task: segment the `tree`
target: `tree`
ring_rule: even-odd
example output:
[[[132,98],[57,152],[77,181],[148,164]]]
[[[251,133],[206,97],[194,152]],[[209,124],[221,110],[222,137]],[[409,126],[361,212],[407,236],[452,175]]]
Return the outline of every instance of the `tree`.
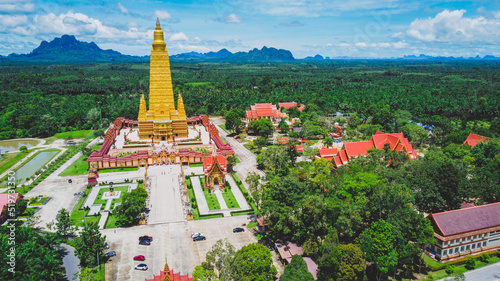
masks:
[[[274,175],[278,174],[280,172],[286,175],[288,172],[289,163],[289,159],[286,147],[282,146],[273,146],[266,149],[261,152],[259,161],[265,166],[266,172],[270,173]]]
[[[302,245],[302,249],[303,249],[305,255],[310,256],[314,256],[319,250],[317,242],[310,238]]]
[[[227,238],[223,240],[218,240],[206,254],[206,258],[209,268],[215,267],[218,277],[222,281],[230,281],[231,265],[235,254],[235,250],[233,245],[229,243],[229,241]]]
[[[475,259],[471,257],[466,260],[466,264],[465,266],[470,270],[474,269],[475,265]]]
[[[112,215],[117,215],[117,226],[124,226],[137,225],[140,219],[140,214],[143,212],[146,205],[147,192],[142,188],[137,188],[128,193],[124,194],[122,204],[116,207]]]
[[[284,119],[281,119],[281,120],[278,127],[279,127],[280,131],[282,134],[286,134],[289,130],[289,126]]]
[[[100,117],[100,110],[97,108],[91,108],[88,112],[86,117],[88,124],[93,125],[97,122],[99,121]]]
[[[330,137],[325,137],[327,138],[323,139],[323,144],[327,147],[332,147],[333,145],[333,139]]]
[[[296,107],[298,106],[293,106],[287,109],[287,113],[289,117],[290,118],[296,118],[300,117],[301,113],[301,111]]]
[[[302,257],[296,254],[297,255],[293,255],[291,261],[285,268],[283,275],[280,276],[280,281],[313,281],[315,280],[312,274],[308,270],[307,264]]]
[[[72,224],[70,219],[70,215],[68,211],[64,208],[63,208],[58,211],[58,212],[56,216],[56,221],[57,234],[60,236],[65,236],[71,228]]]
[[[340,252],[339,261],[339,269],[334,280],[357,281],[363,280],[365,273],[365,261],[363,258],[363,253],[359,247],[353,244],[348,244],[346,245],[340,245],[339,248]]]
[[[367,261],[375,263],[379,273],[376,278],[386,277],[395,271],[398,261],[398,254],[395,247],[396,237],[393,226],[390,223],[380,220],[371,224],[370,228],[365,229],[357,239],[357,242],[365,255]]]
[[[232,155],[231,155],[226,158],[227,160],[227,169],[229,172],[234,170],[233,169],[233,168],[236,163],[236,157]]]
[[[236,110],[234,109],[232,109],[226,114],[225,119],[225,125],[228,130],[231,130],[238,134],[241,132],[242,125],[243,123],[240,116]]]
[[[400,128],[404,135],[405,136],[413,143],[414,141],[419,147],[424,141],[424,140],[428,139],[427,131],[421,126],[420,126],[415,123],[408,123]]]
[[[21,152],[27,152],[28,148],[27,147],[23,145],[24,146],[20,146],[19,149]]]
[[[274,129],[274,125],[270,119],[264,118],[262,118],[258,120],[253,124],[253,130],[256,134],[260,136],[267,137],[273,133]]]
[[[235,255],[232,266],[232,276],[233,280],[249,281],[254,280],[272,280],[277,273],[276,269],[272,263],[271,254],[268,249],[263,244],[253,243],[242,247]]]
[[[102,236],[99,230],[98,224],[94,222],[85,225],[80,237],[75,238],[75,244],[76,254],[80,260],[80,265],[87,267],[94,267],[98,265],[98,259],[100,264],[104,262],[104,257],[103,253],[104,249],[104,244],[106,236]]]
[[[22,215],[25,211],[27,207],[28,203],[28,200],[26,199],[18,199],[16,203],[16,209],[15,207],[16,217]]]
[[[220,279],[218,279],[214,271],[211,269],[206,268],[202,265],[199,265],[195,266],[192,276],[193,276],[193,281],[220,281]]]

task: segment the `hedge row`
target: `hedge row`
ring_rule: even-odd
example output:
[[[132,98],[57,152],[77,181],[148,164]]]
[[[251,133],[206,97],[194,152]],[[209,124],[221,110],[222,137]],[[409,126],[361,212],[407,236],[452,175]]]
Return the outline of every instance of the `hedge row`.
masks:
[[[439,265],[432,264],[427,264],[427,265],[432,271],[436,271],[444,269],[448,266],[452,265],[456,266],[466,264],[466,263],[469,258],[473,258],[476,260],[481,259],[482,255],[487,254],[492,257],[495,256],[500,257],[500,250],[496,250],[486,251],[481,255],[473,256],[467,255],[463,257],[447,262],[439,264]]]

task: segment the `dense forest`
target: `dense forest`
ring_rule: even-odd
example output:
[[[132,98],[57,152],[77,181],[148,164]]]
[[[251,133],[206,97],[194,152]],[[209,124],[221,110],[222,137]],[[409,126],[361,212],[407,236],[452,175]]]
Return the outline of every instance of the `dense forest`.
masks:
[[[307,105],[310,111],[324,115],[337,112],[357,112],[363,118],[379,113],[388,115],[377,123],[395,123],[388,116],[396,109],[405,110],[412,114],[412,120],[433,125],[449,124],[453,121],[485,120],[489,121],[500,113],[500,62],[455,61],[445,62],[382,60],[337,60],[339,61],[241,64],[235,63],[206,63],[172,62],[172,76],[175,94],[182,93],[187,115],[223,113],[232,108],[246,109],[256,102],[269,102],[296,101]],[[140,93],[148,94],[149,76],[149,63],[109,64],[73,64],[69,65],[5,63],[0,68],[0,90],[3,101],[0,105],[1,125],[0,139],[50,136],[58,132],[96,127],[120,116],[137,118]],[[461,122],[463,129],[467,122]]]

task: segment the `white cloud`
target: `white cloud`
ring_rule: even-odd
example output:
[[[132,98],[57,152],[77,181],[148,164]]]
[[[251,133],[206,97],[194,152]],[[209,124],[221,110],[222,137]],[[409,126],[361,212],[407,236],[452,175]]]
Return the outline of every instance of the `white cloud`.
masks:
[[[404,42],[400,41],[399,42],[393,43],[393,46],[398,49],[405,48],[409,45],[408,44]]]
[[[124,14],[128,14],[129,12],[130,11],[126,8],[119,2],[117,5],[117,7],[120,11],[120,12]]]
[[[403,32],[398,32],[393,34],[390,36],[393,38],[403,38],[404,35]]]
[[[154,14],[154,19],[159,18],[161,20],[166,19],[170,19],[171,17],[170,13],[164,10],[156,10]]]
[[[170,41],[188,41],[189,39],[184,33],[180,32],[181,33],[176,33],[170,36]]]
[[[226,22],[231,23],[240,23],[242,21],[241,17],[240,17],[235,14],[230,14],[226,17],[225,18]]]
[[[41,34],[60,35],[64,34],[79,35],[90,35],[95,38],[116,39],[140,39],[149,38],[149,31],[147,32],[140,31],[135,27],[130,27],[126,30],[104,25],[100,20],[89,17],[85,14],[69,12],[65,14],[56,15],[52,13],[41,16],[35,16],[33,25],[25,30],[31,30],[31,34]]]
[[[209,48],[204,46],[194,45],[186,45],[178,44],[180,45],[176,45],[176,48],[180,50],[182,51],[180,52],[191,52],[191,51],[203,53],[212,51],[213,50]]]
[[[30,13],[34,12],[35,5],[30,1],[26,3],[28,1],[9,1],[3,2],[3,0],[1,4],[0,2],[0,12],[5,13],[16,13],[14,12],[21,13]]]
[[[3,27],[15,27],[20,25],[25,24],[28,22],[28,17],[25,15],[0,15],[0,25]]]
[[[338,47],[342,47],[344,48],[348,47],[351,48],[353,47],[361,49],[374,48],[396,48],[398,49],[403,48],[408,46],[408,44],[402,41],[391,43],[386,42],[372,43],[360,42],[352,44],[348,43],[341,43],[337,44]]]
[[[437,15],[433,18],[421,19],[414,20],[410,25],[406,33],[410,36],[423,41],[454,42],[474,41],[479,42],[498,42],[500,39],[500,19],[487,19],[481,16],[476,18],[468,18],[463,16],[466,10],[452,10],[454,11],[445,10]]]

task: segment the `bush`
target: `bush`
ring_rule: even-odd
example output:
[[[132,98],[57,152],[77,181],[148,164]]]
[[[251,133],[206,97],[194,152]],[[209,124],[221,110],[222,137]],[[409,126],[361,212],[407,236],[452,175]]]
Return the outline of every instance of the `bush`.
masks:
[[[471,257],[472,258],[468,258],[466,262],[465,267],[470,270],[473,269],[474,269],[475,265],[475,259]]]
[[[486,253],[484,254],[480,257],[480,259],[481,261],[487,263],[490,258],[490,256]]]
[[[454,273],[455,267],[454,265],[451,265],[447,266],[445,270],[447,274],[451,274]]]

